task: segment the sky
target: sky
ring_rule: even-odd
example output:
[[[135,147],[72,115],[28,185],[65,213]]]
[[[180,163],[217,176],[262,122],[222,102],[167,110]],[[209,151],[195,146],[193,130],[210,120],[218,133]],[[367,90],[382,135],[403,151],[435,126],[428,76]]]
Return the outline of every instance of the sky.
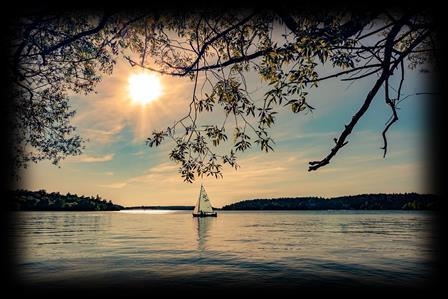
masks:
[[[278,117],[271,133],[276,144],[274,152],[264,153],[255,146],[247,152],[237,154],[240,167],[236,170],[224,166],[222,179],[201,177],[191,184],[183,181],[178,171],[178,165],[169,160],[168,154],[173,146],[172,142],[163,143],[160,147],[150,148],[145,145],[145,140],[153,130],[163,129],[187,113],[193,90],[193,83],[190,79],[161,76],[162,96],[145,106],[134,104],[129,94],[128,77],[140,70],[120,60],[111,76],[105,76],[98,86],[95,94],[71,96],[71,105],[77,112],[73,120],[79,134],[88,140],[83,155],[64,159],[58,167],[46,161],[30,165],[23,175],[21,188],[93,196],[97,195],[124,206],[151,205],[194,205],[203,183],[214,207],[219,207],[245,199],[285,197],[316,196],[330,197],[343,195],[369,193],[430,192],[426,179],[429,170],[425,146],[428,136],[429,115],[427,109],[435,99],[432,95],[411,96],[403,102],[399,111],[399,121],[389,130],[389,149],[387,157],[383,158],[381,133],[390,114],[381,90],[376,97],[371,107],[348,138],[349,142],[333,159],[330,164],[314,172],[308,172],[308,162],[321,159],[326,156],[333,145],[333,138],[339,136],[340,132],[361,105],[376,77],[358,80],[352,84],[335,79],[323,82],[318,88],[311,91],[308,97],[309,104],[316,108],[312,114],[292,114],[287,107],[278,107]],[[404,95],[431,91],[431,74],[408,70],[403,90]],[[249,73],[247,80],[254,99],[261,99],[265,90],[257,76]],[[223,123],[224,115],[223,111],[199,116],[203,124]],[[332,70],[322,69],[324,75]]]

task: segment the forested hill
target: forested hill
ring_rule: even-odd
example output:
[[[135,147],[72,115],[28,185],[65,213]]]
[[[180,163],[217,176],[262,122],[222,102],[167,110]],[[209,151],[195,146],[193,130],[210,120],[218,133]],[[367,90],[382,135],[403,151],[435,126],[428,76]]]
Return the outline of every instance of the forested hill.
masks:
[[[406,193],[402,194],[367,194],[336,197],[332,198],[310,197],[285,198],[265,199],[260,199],[246,200],[224,206],[221,210],[435,210],[438,206],[438,197],[435,195],[411,193]]]
[[[44,190],[36,191],[16,190],[11,192],[10,201],[10,207],[12,210],[37,211],[98,211],[119,210],[123,208],[122,206],[114,204],[110,201],[105,200],[98,196],[94,197],[79,196],[75,194],[68,193],[64,195],[58,192],[48,193]]]

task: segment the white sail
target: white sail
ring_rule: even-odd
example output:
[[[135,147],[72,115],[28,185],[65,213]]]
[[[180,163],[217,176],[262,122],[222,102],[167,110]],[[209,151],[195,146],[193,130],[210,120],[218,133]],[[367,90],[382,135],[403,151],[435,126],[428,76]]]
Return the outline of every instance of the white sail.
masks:
[[[200,201],[201,195],[199,195],[199,197],[195,206],[194,211],[193,209],[193,214],[198,214],[199,212]]]
[[[198,200],[195,207],[193,211],[194,214],[205,213],[213,213],[213,209],[210,201],[206,193],[205,189],[201,184],[201,188]]]
[[[200,207],[199,211],[201,211],[205,213],[213,213],[213,211],[211,203],[203,186],[201,186],[200,203]]]

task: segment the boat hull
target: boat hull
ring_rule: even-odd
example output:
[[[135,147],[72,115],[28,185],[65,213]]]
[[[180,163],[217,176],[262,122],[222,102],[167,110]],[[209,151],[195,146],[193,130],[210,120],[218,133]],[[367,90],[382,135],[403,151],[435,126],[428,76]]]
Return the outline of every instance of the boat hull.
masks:
[[[197,214],[193,213],[193,217],[217,217],[217,213],[201,213]]]

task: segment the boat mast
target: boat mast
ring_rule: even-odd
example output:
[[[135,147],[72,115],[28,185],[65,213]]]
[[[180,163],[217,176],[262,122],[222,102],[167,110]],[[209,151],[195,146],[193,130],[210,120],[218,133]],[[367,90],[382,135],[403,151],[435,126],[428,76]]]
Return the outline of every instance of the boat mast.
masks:
[[[202,193],[203,186],[201,182],[201,188],[199,198],[198,202],[199,200],[198,209],[198,214],[201,210],[200,207],[201,203]]]

